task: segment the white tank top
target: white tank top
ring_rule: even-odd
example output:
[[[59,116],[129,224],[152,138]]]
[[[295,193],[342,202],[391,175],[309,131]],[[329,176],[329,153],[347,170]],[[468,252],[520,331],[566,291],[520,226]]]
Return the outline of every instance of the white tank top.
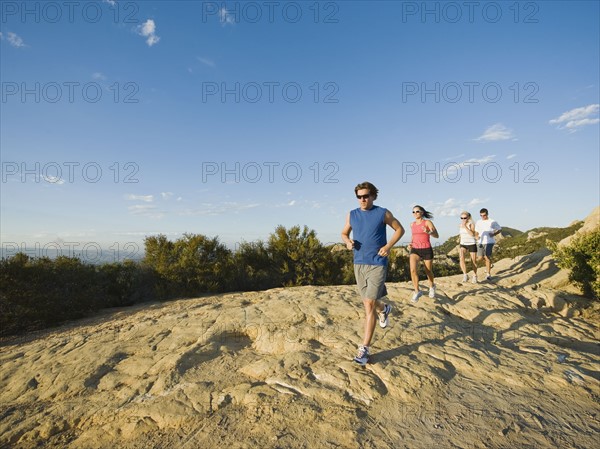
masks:
[[[463,245],[473,245],[477,243],[475,237],[471,234],[469,232],[464,226],[460,226],[459,228],[460,238],[460,244]]]

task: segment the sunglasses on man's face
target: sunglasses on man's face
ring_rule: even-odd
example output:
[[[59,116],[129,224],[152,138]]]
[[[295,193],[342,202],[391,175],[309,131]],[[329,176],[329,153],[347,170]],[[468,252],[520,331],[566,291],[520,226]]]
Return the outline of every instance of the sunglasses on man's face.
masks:
[[[365,199],[365,200],[369,198],[370,196],[370,194],[366,194],[368,195],[356,195],[357,199]]]

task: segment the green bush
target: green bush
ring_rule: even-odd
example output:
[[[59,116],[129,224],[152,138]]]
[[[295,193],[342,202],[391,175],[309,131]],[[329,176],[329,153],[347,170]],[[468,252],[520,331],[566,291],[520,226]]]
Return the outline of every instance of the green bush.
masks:
[[[551,244],[551,248],[555,259],[559,267],[570,270],[569,280],[576,284],[581,290],[584,296],[598,299],[600,296],[600,253],[598,249],[600,246],[600,225],[593,231],[576,235],[572,240],[569,245],[563,246],[559,246],[556,244]]]
[[[217,237],[211,238],[195,234],[186,234],[175,242],[168,241],[164,235],[146,237],[145,242],[145,256],[143,260],[143,265],[156,273],[157,277],[155,286],[157,295],[161,298],[172,298],[178,296],[195,296],[203,293],[225,291],[230,284],[232,263],[231,251],[218,241]]]
[[[269,289],[278,286],[276,282],[274,265],[272,259],[264,242],[259,241],[257,242],[243,242],[233,255],[232,272],[234,289],[240,291],[252,291]]]
[[[306,225],[301,231],[300,226],[294,226],[288,230],[282,226],[278,226],[274,233],[270,235],[267,246],[267,250],[273,264],[273,271],[277,285],[284,286],[319,285],[327,285],[337,276],[336,267],[331,264],[334,260],[329,249],[323,246],[317,238],[314,230],[309,230]]]
[[[154,285],[156,281],[156,276],[154,271],[133,261],[127,260],[122,263],[117,263],[103,264],[97,268],[99,286],[101,293],[101,307],[120,307],[129,306],[141,302],[150,300],[154,298]]]
[[[288,229],[279,225],[266,242],[242,243],[236,252],[232,252],[215,238],[194,234],[187,234],[175,241],[170,241],[164,234],[145,238],[145,256],[141,262],[129,261],[99,265],[86,264],[76,257],[32,258],[22,253],[0,261],[0,336],[56,325],[67,320],[79,318],[105,307],[122,307],[154,299],[170,299],[178,297],[192,297],[207,293],[234,291],[263,290],[275,287],[311,285],[354,284],[353,253],[338,245],[325,246],[319,241],[314,230],[298,226]],[[409,280],[408,258],[393,250],[391,255],[387,282]]]
[[[8,259],[3,259],[0,263],[0,334],[10,334],[53,325],[66,320],[85,316],[89,311],[99,308],[101,301],[101,290],[96,279],[95,267],[83,263],[77,258],[61,256],[53,260],[45,257],[39,258],[31,258],[21,252]]]

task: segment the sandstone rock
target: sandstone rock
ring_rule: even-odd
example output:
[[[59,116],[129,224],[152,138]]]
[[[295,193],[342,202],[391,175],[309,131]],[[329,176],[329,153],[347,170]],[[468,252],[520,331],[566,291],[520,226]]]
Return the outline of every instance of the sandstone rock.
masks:
[[[547,281],[559,272],[547,251],[518,259],[495,262],[493,283],[461,284],[459,276],[436,279],[437,299],[423,297],[416,306],[410,303],[411,283],[388,283],[388,300],[394,306],[387,329],[376,328],[371,348],[372,362],[363,367],[351,360],[362,338],[364,311],[354,286],[280,288],[262,292],[237,293],[170,302],[157,307],[142,307],[46,331],[27,340],[3,341],[0,353],[0,446],[30,449],[42,446],[49,449],[188,447],[274,448],[331,447],[357,448],[368,447],[455,448],[490,447],[489,438],[499,434],[510,447],[555,447],[555,441],[540,437],[540,432],[559,433],[564,447],[595,447],[597,435],[589,413],[600,414],[593,392],[600,386],[595,372],[600,361],[597,340],[598,312],[575,316],[570,305],[577,297],[548,288]],[[569,354],[559,361],[556,354]]]

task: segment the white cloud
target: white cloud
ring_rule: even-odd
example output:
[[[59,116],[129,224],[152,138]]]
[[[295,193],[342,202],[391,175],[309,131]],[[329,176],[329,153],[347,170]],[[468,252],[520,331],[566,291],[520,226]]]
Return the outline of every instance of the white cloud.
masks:
[[[63,179],[59,177],[51,176],[42,176],[43,180],[51,184],[61,185],[65,183],[64,179]]]
[[[296,200],[293,200],[289,202],[288,205],[289,206],[294,206],[296,204]]]
[[[482,204],[486,203],[490,200],[487,198],[485,199],[475,198],[470,201],[469,201],[467,205],[469,207],[473,207]]]
[[[487,142],[494,141],[511,140],[515,140],[515,138],[512,130],[508,128],[501,123],[497,123],[487,128],[482,135],[475,139],[475,141],[483,141]]]
[[[446,161],[452,161],[457,159],[460,158],[464,157],[465,155],[466,154],[462,153],[461,154],[449,157],[444,159]]]
[[[591,125],[595,124],[600,123],[600,119],[598,118],[590,119],[586,118],[581,120],[573,121],[567,123],[566,128],[572,129],[587,125]]]
[[[147,38],[146,41],[147,45],[151,47],[160,41],[160,37],[156,36],[156,25],[153,19],[148,19],[146,22],[138,26],[138,34],[142,36]]]
[[[235,24],[235,20],[233,15],[229,14],[226,8],[223,8],[219,11],[219,15],[222,26],[231,25]]]
[[[216,64],[212,60],[205,58],[199,57],[195,58],[200,62],[207,66],[212,68],[216,67]]]
[[[518,155],[514,154],[511,154],[506,157],[508,159],[512,159],[516,157]]]
[[[556,124],[570,121],[575,120],[583,119],[598,112],[600,108],[600,104],[592,104],[585,107],[576,108],[566,112],[556,119],[553,119],[548,122],[551,124]]]
[[[600,109],[600,104],[591,104],[587,106],[573,109],[564,113],[557,118],[549,120],[549,124],[557,124],[559,129],[566,129],[570,132],[576,132],[581,127],[600,123],[600,119],[592,116],[599,114],[598,113]]]
[[[130,194],[125,196],[126,200],[136,201],[151,202],[155,201],[153,195],[141,195]]]
[[[102,1],[111,5],[111,6],[115,6],[117,2],[115,1],[117,0],[104,0]]]
[[[468,210],[473,208],[488,201],[487,199],[483,199],[475,198],[469,201],[459,200],[454,198],[450,198],[441,203],[434,205],[433,210],[434,216],[441,217],[458,217],[463,210]],[[475,215],[472,211],[471,215]]]
[[[105,75],[103,73],[99,72],[94,72],[92,75],[92,79],[97,80],[101,80],[103,81],[107,79]]]
[[[249,209],[255,208],[261,206],[257,203],[251,204],[232,202],[217,203],[219,204],[206,203],[202,204],[200,209],[187,209],[181,212],[180,215],[188,216],[199,215],[205,215],[214,216],[240,212]]]
[[[476,167],[487,163],[491,161],[495,158],[495,155],[489,155],[482,158],[472,158],[465,160],[461,162],[453,162],[445,164],[440,174],[442,178],[448,177],[449,182],[455,181],[458,177],[454,175],[460,170],[462,170],[465,168],[469,168],[469,170],[474,170],[469,167]]]
[[[27,46],[24,42],[22,38],[15,33],[11,32],[7,32],[6,37],[4,37],[4,34],[0,32],[0,40],[2,40],[6,39],[9,43],[12,46],[18,48],[25,47]]]
[[[157,209],[155,205],[134,205],[128,207],[129,212],[133,215],[147,217],[157,219],[163,218],[165,214]]]
[[[434,210],[434,215],[444,217],[448,216],[453,217],[451,216],[456,216],[461,213],[461,209],[454,198],[449,198],[441,204],[436,206]]]
[[[169,200],[173,195],[173,193],[171,192],[161,192],[161,195],[162,199],[167,200]]]

